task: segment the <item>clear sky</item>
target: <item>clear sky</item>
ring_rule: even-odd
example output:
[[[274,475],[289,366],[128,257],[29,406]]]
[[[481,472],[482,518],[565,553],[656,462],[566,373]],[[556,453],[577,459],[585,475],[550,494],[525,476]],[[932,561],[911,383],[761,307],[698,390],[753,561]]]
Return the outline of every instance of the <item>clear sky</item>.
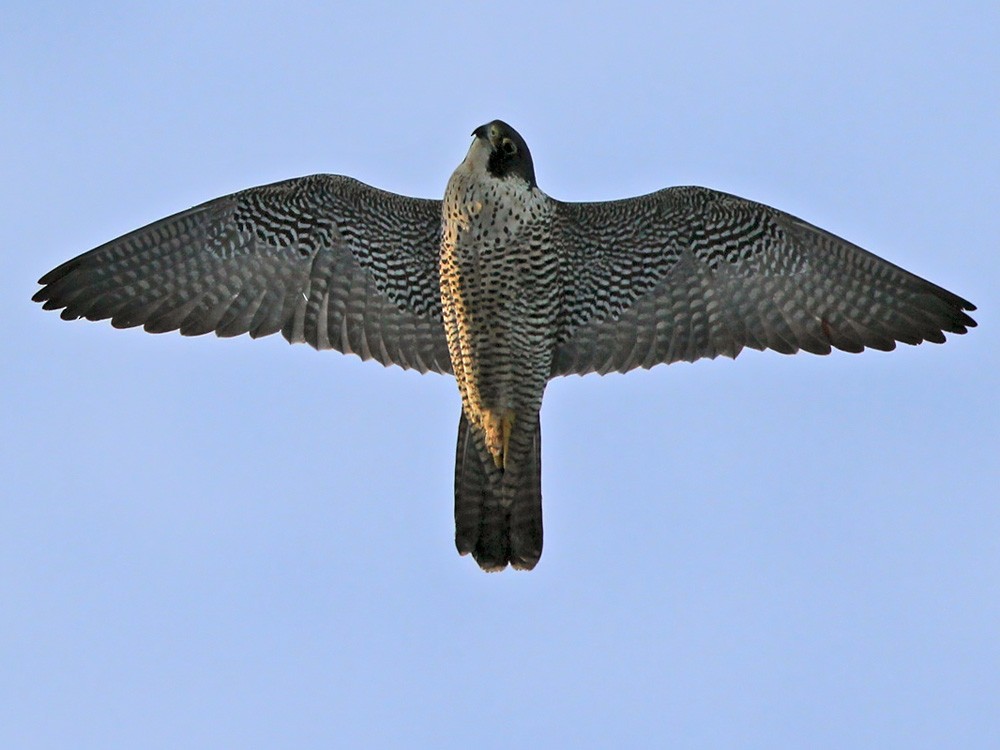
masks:
[[[0,364],[0,748],[470,747],[881,748],[1000,748],[1000,475],[998,291],[1000,287],[1000,12],[996,3],[653,3],[641,10],[578,2],[542,11],[525,4],[235,3],[6,3],[0,8],[0,299],[7,352]],[[746,351],[740,358],[551,382],[543,411],[546,552],[534,573],[487,575],[453,550],[452,479],[459,401],[455,383],[270,339],[157,336],[86,322],[67,323],[29,302],[37,277],[62,261],[148,222],[239,188],[316,172],[345,173],[394,192],[439,198],[475,127],[498,116],[514,125],[530,143],[541,188],[564,201],[613,199],[678,184],[702,184],[776,205],[845,237],[975,302],[980,328],[945,345],[819,357]]]

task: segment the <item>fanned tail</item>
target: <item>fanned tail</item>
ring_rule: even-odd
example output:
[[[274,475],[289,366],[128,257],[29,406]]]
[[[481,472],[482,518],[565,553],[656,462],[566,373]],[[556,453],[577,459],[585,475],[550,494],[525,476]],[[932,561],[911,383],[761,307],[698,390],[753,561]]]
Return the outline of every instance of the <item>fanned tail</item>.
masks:
[[[482,569],[490,572],[502,570],[509,564],[516,569],[531,570],[537,563],[541,554],[543,541],[541,499],[540,424],[536,417],[533,428],[529,425],[516,427],[511,440],[511,458],[506,469],[497,468],[485,445],[482,436],[468,421],[463,410],[460,419],[456,455],[455,494],[456,547],[461,555],[471,553]]]

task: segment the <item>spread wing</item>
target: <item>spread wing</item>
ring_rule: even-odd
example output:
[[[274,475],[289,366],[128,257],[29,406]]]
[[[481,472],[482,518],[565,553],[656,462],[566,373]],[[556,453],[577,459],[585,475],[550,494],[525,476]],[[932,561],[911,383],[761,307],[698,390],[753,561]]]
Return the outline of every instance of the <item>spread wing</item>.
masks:
[[[744,347],[828,354],[833,347],[856,353],[867,347],[889,351],[900,343],[945,342],[944,332],[962,334],[977,323],[964,312],[976,309],[967,301],[813,225],[769,207],[702,187],[671,188],[638,198],[602,203],[558,203],[558,222],[566,282],[563,326],[552,375],[622,372],[638,367],[724,355],[735,358]]]
[[[405,197],[373,188],[350,178],[332,175],[314,175],[241,191],[200,205],[137,230],[58,266],[39,280],[45,286],[32,297],[47,309],[62,309],[62,318],[110,319],[115,328],[142,326],[151,333],[179,330],[183,335],[200,335],[213,331],[221,337],[248,333],[254,338],[280,332],[291,342],[306,342],[318,349],[329,348],[421,371],[451,372],[451,368],[442,321],[438,281],[440,202]]]

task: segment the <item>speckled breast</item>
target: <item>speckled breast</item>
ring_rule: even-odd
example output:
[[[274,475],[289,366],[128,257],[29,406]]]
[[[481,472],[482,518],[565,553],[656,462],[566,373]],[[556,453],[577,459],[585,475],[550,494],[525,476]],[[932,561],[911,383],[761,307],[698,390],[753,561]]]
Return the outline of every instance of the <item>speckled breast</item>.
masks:
[[[549,241],[552,214],[551,201],[543,193],[509,180],[455,173],[448,185],[443,204],[443,230],[440,269],[443,314],[452,362],[467,414],[475,422],[480,411],[537,409],[550,370],[559,300],[558,260]]]

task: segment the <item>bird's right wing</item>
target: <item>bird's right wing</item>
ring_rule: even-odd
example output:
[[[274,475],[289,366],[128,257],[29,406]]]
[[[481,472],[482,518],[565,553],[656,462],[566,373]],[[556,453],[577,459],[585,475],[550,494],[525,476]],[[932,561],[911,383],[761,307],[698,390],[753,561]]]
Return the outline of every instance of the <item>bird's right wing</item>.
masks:
[[[60,265],[39,280],[45,286],[32,297],[47,309],[61,309],[63,318],[109,319],[119,329],[141,325],[149,332],[179,331],[186,336],[204,334],[265,336],[280,331],[291,342],[306,342],[318,349],[331,348],[388,365],[446,373],[452,371],[442,322],[438,280],[440,202],[406,197],[375,189],[351,178],[333,175],[315,175],[250,189],[213,200],[144,227]]]
[[[944,342],[944,332],[962,334],[976,323],[962,311],[976,309],[967,301],[811,224],[776,209],[706,188],[671,188],[634,199],[602,203],[558,203],[556,231],[563,252],[564,322],[553,365],[552,375],[622,372],[638,367],[724,355],[735,357],[745,347],[792,353],[802,350],[825,355],[834,347],[855,353],[867,347],[891,351],[897,343]]]

